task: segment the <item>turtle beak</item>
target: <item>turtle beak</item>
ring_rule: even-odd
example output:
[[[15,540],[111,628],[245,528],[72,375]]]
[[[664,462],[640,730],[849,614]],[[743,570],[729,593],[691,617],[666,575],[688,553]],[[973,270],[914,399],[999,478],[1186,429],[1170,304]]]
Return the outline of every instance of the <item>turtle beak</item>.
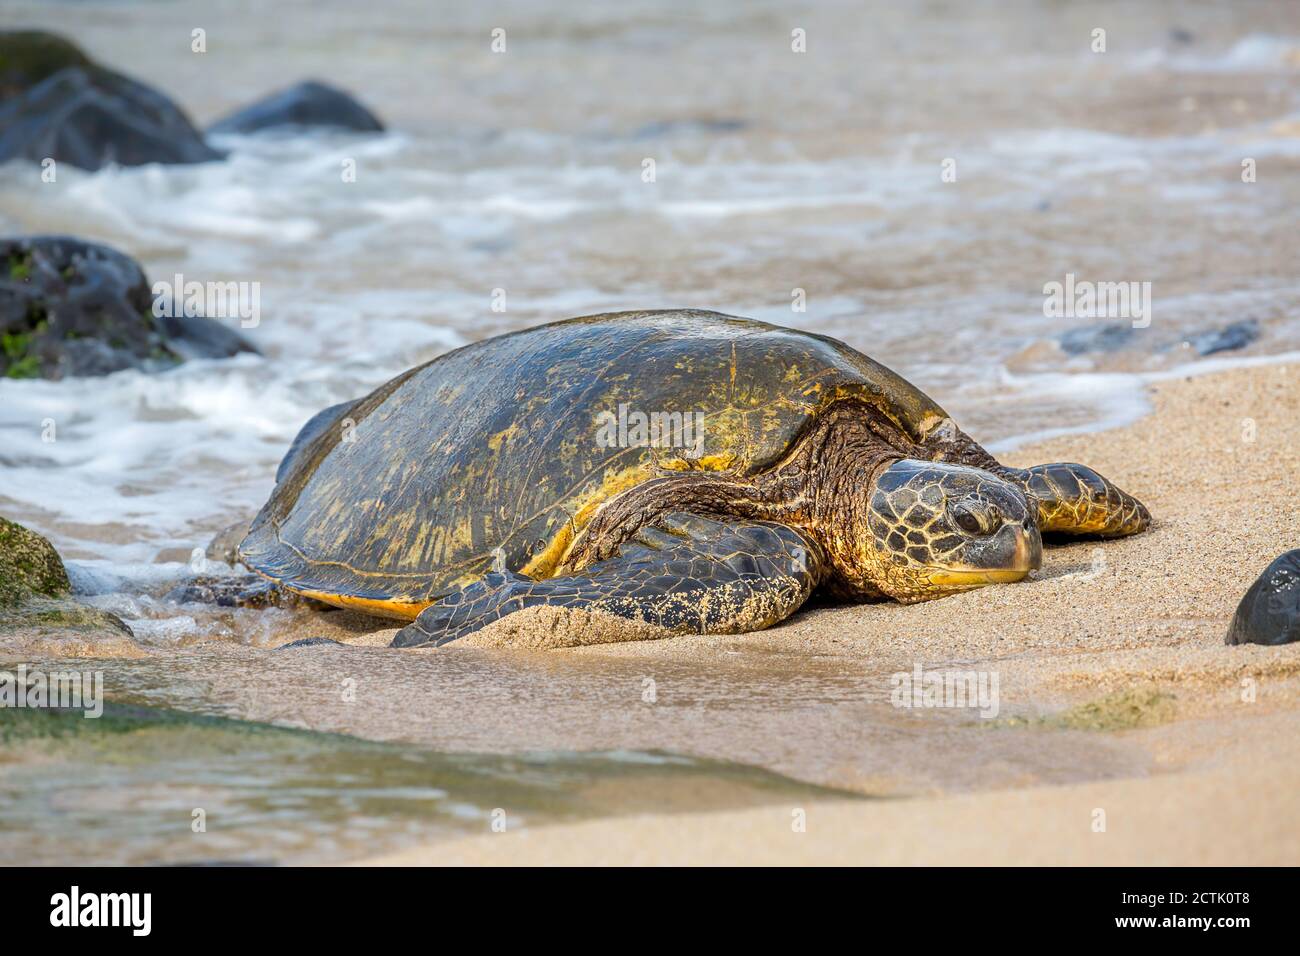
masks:
[[[1042,545],[1041,536],[1035,523],[1028,518],[1022,523],[1006,523],[988,538],[972,542],[967,549],[962,564],[934,569],[929,576],[931,583],[940,587],[971,588],[989,584],[1019,581],[1042,565]]]
[[[1005,524],[994,537],[992,543],[999,554],[1006,554],[1006,570],[1020,572],[1022,577],[1032,571],[1040,568],[1042,560],[1042,544],[1040,532],[1033,520],[1028,519],[1022,524]],[[997,554],[989,556],[997,561]],[[1004,541],[997,540],[1004,537]]]

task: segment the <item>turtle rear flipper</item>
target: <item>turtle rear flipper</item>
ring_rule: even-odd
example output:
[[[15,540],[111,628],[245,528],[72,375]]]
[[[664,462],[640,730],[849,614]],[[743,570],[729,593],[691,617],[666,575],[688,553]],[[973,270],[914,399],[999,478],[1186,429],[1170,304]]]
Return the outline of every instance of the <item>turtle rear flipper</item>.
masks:
[[[790,615],[804,602],[822,577],[824,560],[819,546],[794,528],[770,522],[721,522],[681,513],[666,516],[659,527],[643,528],[613,557],[571,575],[537,580],[510,572],[495,572],[431,605],[393,639],[392,646],[443,645],[518,611],[543,606],[606,614],[680,634],[741,633],[769,627]]]

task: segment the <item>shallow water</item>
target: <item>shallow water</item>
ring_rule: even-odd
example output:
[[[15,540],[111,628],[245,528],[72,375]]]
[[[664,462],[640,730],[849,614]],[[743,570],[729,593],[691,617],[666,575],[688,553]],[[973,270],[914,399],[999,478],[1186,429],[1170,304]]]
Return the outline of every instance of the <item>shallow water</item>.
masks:
[[[616,813],[691,811],[785,802],[794,807],[832,792],[749,767],[652,752],[524,753],[510,756],[436,751],[137,706],[109,705],[99,719],[85,719],[77,712],[0,708],[0,859],[28,864],[295,864],[337,861],[457,836],[507,832],[555,822]]]
[[[429,5],[414,0],[370,6],[326,0],[245,3],[7,2],[5,22],[65,30],[100,60],[164,87],[203,125],[269,91],[313,75],[351,90],[390,124],[387,136],[229,137],[227,163],[60,173],[50,185],[21,163],[0,167],[0,231],[73,233],[110,243],[140,259],[152,279],[259,282],[262,321],[247,332],[267,356],[62,383],[0,381],[0,513],[38,528],[63,552],[80,593],[125,617],[158,659],[107,664],[123,699],[359,734],[437,750],[674,749],[758,763],[806,779],[871,789],[897,764],[914,767],[909,785],[956,789],[988,785],[996,777],[959,753],[1045,781],[1142,771],[1141,760],[1094,744],[1064,745],[900,720],[849,675],[823,674],[806,661],[807,686],[745,672],[682,666],[680,706],[637,711],[637,676],[610,665],[465,654],[430,662],[334,648],[285,658],[262,651],[315,626],[300,614],[172,606],[160,596],[193,573],[185,557],[266,500],[278,461],[298,428],[321,407],[359,395],[413,364],[484,336],[580,313],[661,306],[708,307],[835,335],[899,371],[940,401],[970,432],[996,449],[1042,435],[1122,423],[1143,413],[1142,383],[1151,377],[1295,351],[1300,326],[1300,282],[1295,235],[1300,198],[1300,5],[1267,3],[1098,5],[1022,2],[975,9],[960,3],[823,4],[798,12],[779,2]],[[1068,355],[1057,344],[1061,335],[1130,319],[1045,317],[1043,286],[1071,274],[1090,281],[1152,283],[1151,321],[1114,350]],[[346,666],[389,689],[349,712],[313,683]],[[1260,336],[1245,348],[1202,359],[1185,343],[1197,334],[1252,319]],[[782,722],[820,721],[825,747],[813,754],[781,746]],[[189,52],[194,26],[207,29],[208,53]],[[507,30],[507,53],[489,52],[492,28]],[[791,52],[791,29],[806,30],[807,53]],[[1107,29],[1107,52],[1089,50],[1095,27]],[[1241,181],[1244,158],[1256,161],[1257,181]],[[804,289],[807,311],[792,311],[793,289]],[[495,289],[505,290],[506,311],[491,310]]]

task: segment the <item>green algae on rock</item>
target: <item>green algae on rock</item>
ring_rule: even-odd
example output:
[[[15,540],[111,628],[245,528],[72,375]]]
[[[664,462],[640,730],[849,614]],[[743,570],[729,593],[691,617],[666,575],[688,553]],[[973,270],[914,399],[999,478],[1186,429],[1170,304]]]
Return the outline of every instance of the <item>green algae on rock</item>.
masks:
[[[10,607],[35,595],[53,598],[67,595],[71,588],[65,567],[57,552],[47,540],[23,526],[0,516],[0,607]]]
[[[130,627],[112,613],[81,603],[71,596],[71,586],[65,566],[54,547],[40,535],[21,525],[0,516],[0,647],[12,653],[58,657],[139,656],[144,653],[134,642]]]

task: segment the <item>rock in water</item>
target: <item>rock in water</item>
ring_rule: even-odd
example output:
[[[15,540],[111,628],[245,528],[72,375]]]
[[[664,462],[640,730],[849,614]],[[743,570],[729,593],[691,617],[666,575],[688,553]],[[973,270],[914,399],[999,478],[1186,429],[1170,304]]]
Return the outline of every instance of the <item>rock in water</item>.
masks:
[[[214,537],[205,550],[205,556],[208,560],[219,561],[233,566],[239,563],[238,552],[238,545],[247,534],[251,521],[245,520],[233,524],[225,528]]]
[[[52,545],[41,536],[19,524],[0,517],[0,607],[11,607],[32,596],[61,597],[70,593],[70,583],[62,560]]]
[[[209,126],[208,133],[249,133],[267,129],[285,127],[323,127],[366,132],[382,132],[384,127],[374,115],[347,93],[317,81],[306,81],[254,103]]]
[[[1226,644],[1253,643],[1267,645],[1285,644],[1300,640],[1300,548],[1283,554],[1273,561],[1250,587],[1237,608],[1226,638]]]
[[[1060,336],[1059,343],[1065,354],[1074,355],[1096,352],[1115,352],[1128,346],[1135,333],[1130,323],[1109,323],[1102,325],[1088,325],[1069,330]]]
[[[53,546],[41,536],[19,524],[0,517],[0,653],[12,656],[139,656],[144,653],[134,642],[129,627],[116,615],[80,603],[69,595],[71,588],[64,564]]]
[[[1188,342],[1201,357],[1224,351],[1242,349],[1260,337],[1258,320],[1249,319],[1233,323],[1221,329],[1203,332],[1189,338]]]
[[[278,646],[274,649],[278,651],[311,647],[324,646],[343,646],[341,642],[337,640],[323,637],[311,637],[292,641]]]
[[[181,109],[165,95],[141,83],[95,64],[70,42],[56,35],[34,31],[0,31],[0,92],[4,96],[0,111],[0,161],[22,157],[39,163],[47,158],[95,171],[108,164],[191,163],[222,159],[224,153],[209,146]]]
[[[236,332],[209,318],[194,316],[156,318],[153,313],[154,297],[145,273],[133,259],[111,248],[66,236],[0,239],[0,375],[15,378],[86,376],[102,375],[128,368],[152,370],[171,366],[187,358],[219,358],[257,349]]]
[[[41,31],[0,31],[0,103],[25,92],[54,74],[70,67],[88,68],[95,65],[77,46],[61,36]]]

